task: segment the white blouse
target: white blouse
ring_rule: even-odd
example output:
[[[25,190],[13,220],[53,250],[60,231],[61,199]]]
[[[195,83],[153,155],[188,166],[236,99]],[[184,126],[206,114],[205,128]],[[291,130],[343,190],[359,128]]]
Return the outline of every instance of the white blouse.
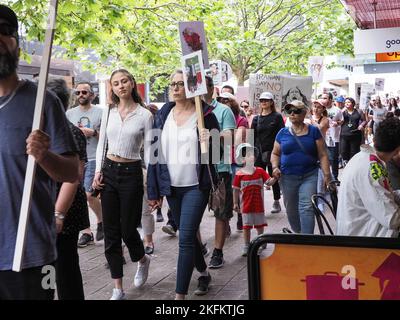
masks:
[[[153,117],[150,111],[139,105],[138,105],[136,109],[127,115],[123,122],[117,107],[114,107],[110,110],[107,128],[106,127],[108,112],[108,108],[105,108],[103,112],[99,140],[96,155],[96,173],[101,171],[105,143],[104,143],[107,138],[108,147],[107,154],[133,160],[141,160],[140,152],[144,143],[144,160],[147,167],[151,135],[151,131],[153,123]]]
[[[171,186],[178,187],[186,187],[198,185],[197,165],[198,161],[198,146],[197,123],[197,115],[195,114],[188,119],[185,124],[178,127],[173,116],[173,110],[171,110],[164,125],[161,137],[161,143],[162,155],[166,162],[171,180]]]

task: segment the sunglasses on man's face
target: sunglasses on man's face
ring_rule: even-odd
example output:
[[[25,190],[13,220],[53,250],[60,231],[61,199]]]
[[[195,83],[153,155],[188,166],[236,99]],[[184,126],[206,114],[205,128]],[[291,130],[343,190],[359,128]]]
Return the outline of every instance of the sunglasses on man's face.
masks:
[[[287,108],[286,107],[285,112],[289,115],[293,113],[298,115],[302,113],[303,111],[303,109],[291,108]]]
[[[15,37],[17,36],[17,30],[13,27],[8,24],[3,23],[1,24],[0,25],[0,34],[4,36]]]
[[[79,91],[75,91],[75,95],[78,96],[82,94],[82,95],[86,95],[90,92],[86,90],[80,90],[82,91],[77,90]]]

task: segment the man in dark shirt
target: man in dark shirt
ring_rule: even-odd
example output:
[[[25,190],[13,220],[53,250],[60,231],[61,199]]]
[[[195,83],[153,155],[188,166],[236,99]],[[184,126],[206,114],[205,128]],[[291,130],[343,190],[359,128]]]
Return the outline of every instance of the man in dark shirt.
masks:
[[[43,131],[39,130],[31,132],[37,91],[37,85],[29,81],[19,80],[16,71],[19,58],[18,20],[14,12],[8,6],[0,5],[0,194],[1,198],[0,209],[0,299],[53,299],[55,289],[42,286],[42,281],[56,260],[56,237],[54,208],[56,189],[55,181],[62,182],[75,182],[78,178],[78,158],[75,152],[75,145],[65,116],[59,101],[53,94],[47,91],[45,101]],[[21,272],[12,272],[12,267],[28,156],[33,156],[38,164],[35,177],[24,257]]]

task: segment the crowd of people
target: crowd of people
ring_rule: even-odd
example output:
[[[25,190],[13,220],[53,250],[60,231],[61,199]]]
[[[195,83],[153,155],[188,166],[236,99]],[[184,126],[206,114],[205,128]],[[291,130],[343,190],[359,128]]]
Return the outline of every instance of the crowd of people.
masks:
[[[314,234],[315,220],[310,196],[318,192],[324,193],[332,180],[341,180],[337,218],[337,234],[380,237],[398,237],[400,224],[400,214],[397,193],[392,190],[400,187],[400,114],[396,99],[390,99],[387,106],[382,105],[379,95],[372,97],[370,107],[362,111],[351,97],[339,97],[334,101],[332,94],[325,93],[311,102],[312,107],[299,100],[288,101],[280,111],[271,92],[263,92],[259,97],[260,109],[256,112],[247,99],[239,103],[231,86],[225,86],[218,93],[211,77],[206,76],[207,94],[201,97],[205,128],[199,131],[195,101],[186,97],[183,71],[177,70],[171,75],[169,84],[170,100],[159,109],[145,104],[139,94],[134,76],[123,68],[110,74],[110,104],[104,109],[93,106],[94,93],[90,83],[78,83],[73,90],[78,106],[69,109],[70,93],[64,80],[49,79],[42,130],[31,132],[37,83],[17,78],[19,54],[18,19],[10,8],[0,5],[0,191],[7,200],[0,202],[0,299],[53,299],[55,290],[42,288],[42,267],[49,265],[56,269],[58,299],[85,299],[77,249],[104,238],[105,255],[114,287],[111,300],[125,300],[123,283],[124,243],[128,250],[130,259],[138,265],[133,284],[139,289],[147,282],[153,251],[154,211],[161,222],[163,199],[168,205],[168,221],[162,230],[172,235],[179,234],[175,298],[180,301],[186,297],[194,269],[199,273],[196,295],[206,295],[212,279],[209,270],[222,268],[225,262],[223,251],[226,239],[231,232],[230,222],[237,212],[236,230],[243,233],[243,256],[247,255],[253,228],[261,235],[267,226],[265,202],[272,201],[271,215],[281,212],[281,196],[291,230],[296,233]],[[31,154],[38,163],[22,273],[12,272],[12,266],[27,158]],[[200,227],[213,187],[220,183],[224,184],[224,205],[212,213],[215,218],[214,248],[209,262],[205,260],[208,250],[201,237]],[[98,218],[95,238],[90,226],[88,212],[89,206]],[[273,199],[264,199],[264,190],[272,188]],[[221,151],[215,155],[215,131]],[[201,150],[200,144],[208,146],[205,155]],[[140,237],[139,226],[143,228],[144,238]],[[339,167],[345,168],[339,177]]]

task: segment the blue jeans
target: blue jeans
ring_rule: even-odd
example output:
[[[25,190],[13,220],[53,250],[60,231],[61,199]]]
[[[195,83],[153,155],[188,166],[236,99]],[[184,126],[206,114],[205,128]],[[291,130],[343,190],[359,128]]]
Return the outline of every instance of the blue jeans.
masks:
[[[187,294],[194,267],[200,272],[206,271],[207,267],[201,249],[201,245],[197,237],[197,233],[205,210],[208,202],[209,191],[200,190],[197,185],[192,187],[172,187],[171,194],[167,199],[170,208],[175,222],[179,231],[179,250],[177,268],[177,274],[176,293],[181,294]]]
[[[283,174],[281,178],[281,185],[283,194],[283,198],[290,226],[294,232],[299,233],[313,234],[314,232],[315,220],[313,206],[312,208],[311,196],[317,192],[318,169],[316,169],[304,175],[287,175]]]

